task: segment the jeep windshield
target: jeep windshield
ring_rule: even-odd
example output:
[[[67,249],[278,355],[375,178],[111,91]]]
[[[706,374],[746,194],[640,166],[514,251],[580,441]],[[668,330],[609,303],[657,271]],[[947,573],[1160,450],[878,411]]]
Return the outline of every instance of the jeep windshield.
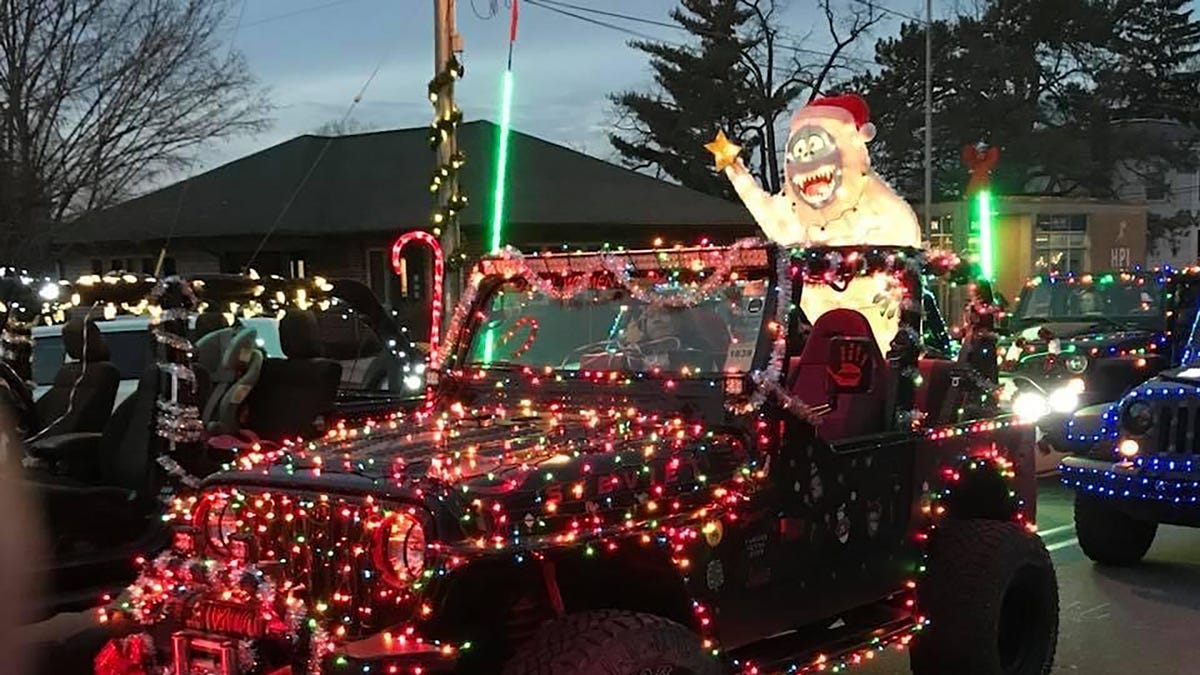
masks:
[[[735,274],[697,294],[697,285],[662,279],[663,275],[649,275],[619,283],[601,277],[573,292],[549,294],[521,277],[501,281],[484,303],[468,348],[466,362],[470,367],[513,367],[561,370],[704,373],[744,373],[750,370],[763,325],[769,282],[764,274]]]
[[[1162,288],[1150,278],[1140,275],[1108,273],[1073,278],[1055,277],[1034,277],[1022,291],[1012,316],[1013,328],[1019,330],[1046,323],[1085,323],[1114,329],[1133,328],[1153,328],[1163,323]]]

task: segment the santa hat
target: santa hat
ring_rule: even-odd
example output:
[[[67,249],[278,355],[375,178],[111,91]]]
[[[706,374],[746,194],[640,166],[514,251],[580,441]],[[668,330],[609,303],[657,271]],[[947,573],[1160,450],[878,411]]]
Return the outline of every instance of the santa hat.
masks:
[[[819,107],[838,108],[848,113],[865,140],[869,141],[874,138],[876,131],[874,124],[869,121],[870,113],[868,105],[862,97],[853,93],[816,98],[798,112],[793,119],[792,127],[793,131],[801,124],[804,119],[816,116],[822,116],[822,113],[810,109]]]

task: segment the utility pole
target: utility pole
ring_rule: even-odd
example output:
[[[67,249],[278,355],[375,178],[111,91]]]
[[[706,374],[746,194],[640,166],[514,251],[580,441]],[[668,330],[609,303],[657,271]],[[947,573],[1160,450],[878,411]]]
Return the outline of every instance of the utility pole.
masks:
[[[456,29],[456,0],[434,0],[435,32],[435,77],[452,70],[456,61],[455,54],[462,51],[461,38]],[[460,194],[458,171],[450,171],[441,182],[437,191],[437,204],[441,213],[448,214],[440,224],[441,232],[440,240],[445,260],[449,261],[457,254],[460,247],[460,230],[457,216],[451,213],[453,196]],[[451,120],[457,113],[454,98],[454,77],[442,80],[435,99],[436,120]],[[456,122],[446,126],[447,132],[437,147],[437,167],[446,167],[452,164],[458,156]],[[445,278],[444,296],[447,306],[453,307],[457,297],[460,275],[452,270]]]
[[[924,195],[924,240],[930,240],[932,233],[931,227],[932,209],[932,26],[932,0],[926,0],[925,33],[925,129],[924,140],[925,148]]]

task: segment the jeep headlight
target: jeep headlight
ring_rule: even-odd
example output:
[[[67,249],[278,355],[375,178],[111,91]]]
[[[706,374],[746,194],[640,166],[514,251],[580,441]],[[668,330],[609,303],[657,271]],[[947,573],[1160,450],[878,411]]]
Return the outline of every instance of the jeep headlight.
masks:
[[[239,519],[231,501],[227,495],[217,493],[206,496],[207,501],[200,512],[198,526],[202,531],[205,542],[219,553],[226,554],[229,541],[231,536],[237,533],[239,525]]]
[[[1078,354],[1073,354],[1066,357],[1063,362],[1065,367],[1070,373],[1078,375],[1086,371],[1089,365],[1089,360],[1086,355]]]
[[[1032,391],[1024,391],[1017,394],[1013,399],[1012,408],[1014,414],[1023,421],[1035,422],[1048,413],[1050,409],[1049,404],[1045,396],[1040,393]]]
[[[1153,407],[1145,401],[1138,400],[1129,404],[1122,414],[1121,423],[1125,430],[1134,435],[1141,435],[1149,431],[1153,424]]]
[[[426,540],[422,524],[417,517],[408,513],[394,513],[386,518],[380,525],[375,547],[375,559],[376,565],[390,582],[397,585],[407,585],[409,581],[419,576],[424,569],[425,563]]]
[[[1080,395],[1084,390],[1085,386],[1083,380],[1078,378],[1074,378],[1066,384],[1052,391],[1048,398],[1049,409],[1059,413],[1073,413],[1080,405]]]

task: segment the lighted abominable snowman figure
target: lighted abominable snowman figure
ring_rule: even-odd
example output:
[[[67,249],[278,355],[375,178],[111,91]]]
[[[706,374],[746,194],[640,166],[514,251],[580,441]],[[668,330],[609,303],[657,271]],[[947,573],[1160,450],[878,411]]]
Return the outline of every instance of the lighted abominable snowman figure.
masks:
[[[764,192],[738,156],[740,149],[719,133],[716,140],[706,146],[714,155],[718,170],[723,169],[738,194],[766,236],[779,244],[798,247],[864,245],[921,247],[920,227],[915,212],[872,170],[866,145],[876,135],[865,100],[854,94],[818,98],[795,113],[791,121],[785,160],[786,184],[781,195]],[[813,322],[830,309],[845,308],[857,310],[866,317],[884,354],[898,329],[898,320],[885,314],[877,298],[890,296],[889,279],[882,275],[854,279],[841,291],[828,286],[809,286],[804,289],[801,306],[807,318]]]

